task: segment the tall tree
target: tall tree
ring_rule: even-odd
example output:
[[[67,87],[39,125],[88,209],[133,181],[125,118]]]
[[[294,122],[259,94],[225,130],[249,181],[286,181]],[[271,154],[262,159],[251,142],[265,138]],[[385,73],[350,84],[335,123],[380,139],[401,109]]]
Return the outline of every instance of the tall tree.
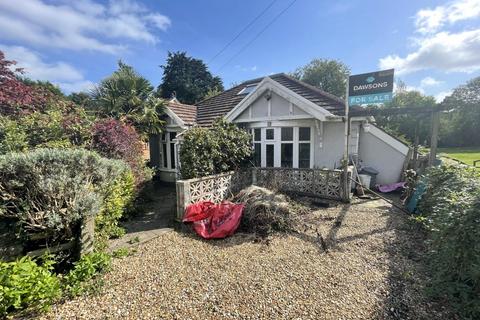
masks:
[[[164,103],[161,99],[157,98],[154,94],[154,89],[148,80],[137,73],[132,67],[127,65],[120,61],[118,64],[118,69],[110,76],[100,82],[100,83],[91,94],[93,102],[97,108],[97,112],[102,115],[122,120],[126,120],[134,125],[138,131],[144,134],[156,133],[160,132],[164,123],[160,117]]]
[[[220,92],[224,90],[222,80],[218,77],[212,75],[203,61],[187,56],[186,52],[169,52],[166,64],[162,66],[163,70],[163,75],[162,82],[158,88],[158,95],[169,100],[173,93],[180,102],[189,104],[193,104],[205,98],[209,92],[216,91]]]
[[[459,86],[455,89],[450,96],[446,97],[442,104],[449,106],[451,111],[443,116],[440,134],[440,144],[443,146],[480,146],[480,76],[471,80],[467,84]]]
[[[313,59],[311,62],[304,66],[297,68],[292,74],[293,77],[314,86],[338,97],[345,98],[346,84],[347,79],[350,73],[349,67],[345,64],[338,60],[322,59]]]
[[[406,114],[385,116],[376,116],[375,118],[377,123],[386,130],[404,137],[408,142],[414,143],[415,135],[418,134],[420,144],[428,144],[430,140],[430,136],[431,120],[430,113],[421,113],[415,114],[410,113]],[[415,107],[420,109],[427,107],[434,107],[436,104],[434,97],[424,95],[417,91],[408,91],[405,84],[403,82],[399,82],[393,98],[391,102],[385,104],[385,108],[392,108]]]

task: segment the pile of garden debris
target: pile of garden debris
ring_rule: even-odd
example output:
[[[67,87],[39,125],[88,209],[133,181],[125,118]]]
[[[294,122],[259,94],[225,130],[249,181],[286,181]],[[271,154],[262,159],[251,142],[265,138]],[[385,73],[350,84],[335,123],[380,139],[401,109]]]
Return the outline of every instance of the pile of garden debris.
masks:
[[[239,230],[243,232],[254,233],[263,238],[267,237],[275,232],[279,232],[296,231],[301,221],[300,216],[308,212],[309,209],[298,203],[291,200],[285,195],[277,193],[268,189],[256,186],[251,186],[239,192],[232,201],[245,205]]]

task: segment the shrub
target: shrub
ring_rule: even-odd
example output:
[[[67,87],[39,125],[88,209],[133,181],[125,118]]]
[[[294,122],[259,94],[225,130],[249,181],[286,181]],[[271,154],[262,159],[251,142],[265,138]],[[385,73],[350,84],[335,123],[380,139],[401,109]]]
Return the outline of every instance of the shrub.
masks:
[[[48,258],[44,260],[43,264],[39,264],[30,257],[24,257],[19,260],[14,262],[0,262],[0,316],[5,316],[9,313],[25,309],[28,311],[42,311],[48,309],[52,302],[60,296],[61,292],[59,280],[52,272],[54,262]]]
[[[122,161],[105,159],[93,152],[81,149],[39,149],[26,153],[12,153],[0,156],[0,216],[14,218],[19,221],[23,231],[31,232],[46,231],[63,238],[71,236],[77,223],[84,217],[94,215],[102,211],[102,217],[117,217],[121,206],[130,200],[118,201],[118,197],[126,196],[127,192],[115,193],[115,188],[119,188],[118,184],[125,185],[128,181],[129,168]]]
[[[180,149],[181,169],[182,178],[187,179],[225,172],[238,168],[246,160],[251,156],[252,151],[250,134],[221,118],[215,121],[212,129],[200,128],[196,128],[189,130],[184,134],[182,144]]]
[[[107,244],[107,240],[113,237],[119,237],[123,236],[125,232],[124,229],[118,226],[119,219],[123,216],[125,212],[129,210],[133,204],[135,196],[135,185],[133,175],[129,169],[128,171],[126,171],[112,183],[106,191],[106,195],[101,210],[95,218],[95,245],[97,249],[101,249],[105,248]]]
[[[73,146],[82,146],[89,142],[91,133],[90,122],[83,110],[69,110],[54,109],[44,112],[35,112],[18,116],[0,116],[0,149],[1,153],[26,151],[27,149],[55,147],[56,148],[65,148]]]
[[[7,117],[0,115],[0,154],[4,154],[10,152],[18,152],[25,151],[28,147],[27,136],[23,128],[15,121]]]
[[[151,172],[146,168],[143,156],[143,148],[140,136],[138,135],[133,126],[124,123],[118,120],[112,119],[102,119],[94,124],[92,142],[91,148],[106,157],[123,160],[129,165],[135,178],[135,184],[138,186],[146,180],[150,178]]]
[[[63,279],[63,288],[65,292],[71,296],[76,296],[84,292],[88,287],[85,283],[93,278],[101,272],[109,268],[111,261],[111,256],[105,253],[96,252],[98,253],[92,253],[85,255],[78,261],[74,263],[73,269],[69,271]]]
[[[480,236],[480,173],[474,169],[465,167],[444,166],[430,169],[422,180],[426,185],[426,191],[419,203],[419,209],[421,213],[417,220],[422,221],[429,235],[430,259],[430,264],[432,275],[431,293],[438,297],[446,297],[457,309],[464,318],[480,318],[480,244],[478,240]]]

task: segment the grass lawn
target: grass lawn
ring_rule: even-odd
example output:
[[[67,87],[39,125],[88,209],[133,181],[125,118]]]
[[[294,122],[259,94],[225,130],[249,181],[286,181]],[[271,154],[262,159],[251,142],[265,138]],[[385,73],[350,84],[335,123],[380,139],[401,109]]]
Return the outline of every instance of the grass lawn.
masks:
[[[467,164],[472,165],[475,160],[480,160],[480,147],[472,147],[470,148],[439,148],[439,153],[442,153],[451,158],[458,160]]]

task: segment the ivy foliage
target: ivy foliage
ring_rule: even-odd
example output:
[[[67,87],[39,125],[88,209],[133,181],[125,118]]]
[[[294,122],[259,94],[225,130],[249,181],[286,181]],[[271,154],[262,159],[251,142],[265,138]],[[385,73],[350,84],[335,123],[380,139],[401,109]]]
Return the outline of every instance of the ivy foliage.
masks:
[[[419,203],[419,207],[421,214],[418,218],[428,231],[430,250],[430,264],[432,275],[432,284],[430,290],[433,295],[438,297],[447,298],[459,312],[463,318],[476,319],[480,318],[480,241],[480,182],[480,173],[472,168],[456,166],[444,166],[430,168],[423,181],[426,185],[426,191]]]
[[[225,172],[236,169],[249,159],[252,153],[251,140],[251,135],[233,124],[228,122],[224,118],[219,118],[214,123],[212,129],[200,128],[194,128],[187,131],[184,135],[180,150],[181,172],[182,178],[187,179]]]

